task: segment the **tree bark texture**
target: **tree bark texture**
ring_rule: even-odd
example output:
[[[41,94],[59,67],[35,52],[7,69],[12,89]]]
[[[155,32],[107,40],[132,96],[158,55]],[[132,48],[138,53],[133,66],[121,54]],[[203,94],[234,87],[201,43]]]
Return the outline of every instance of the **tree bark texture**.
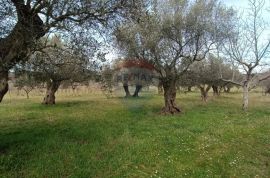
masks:
[[[176,81],[174,79],[170,79],[162,82],[164,91],[164,97],[165,105],[162,110],[162,113],[165,114],[176,114],[181,112],[180,108],[176,105]]]
[[[2,101],[4,97],[8,90],[8,72],[6,71],[0,71],[0,102]]]
[[[202,101],[207,102],[208,98],[208,93],[211,88],[211,86],[209,85],[205,86],[207,87],[203,86],[199,86],[200,92],[201,90],[201,95]]]
[[[270,87],[267,87],[264,92],[265,95],[270,94]]]
[[[14,0],[13,3],[16,8],[17,16],[17,22],[15,26],[11,32],[7,37],[0,39],[0,79],[1,83],[0,90],[0,98],[3,98],[7,91],[8,90],[7,79],[6,75],[11,68],[16,64],[21,61],[25,60],[29,56],[31,49],[34,45],[37,39],[38,39],[45,35],[45,30],[43,22],[40,17],[36,13],[32,11],[30,6],[24,4],[24,1],[16,1]]]
[[[55,104],[55,94],[58,89],[60,85],[60,82],[58,81],[51,81],[47,83],[47,87],[46,94],[43,101],[43,104],[51,105]]]
[[[214,96],[220,96],[220,91],[218,86],[214,85],[212,85],[213,93]]]

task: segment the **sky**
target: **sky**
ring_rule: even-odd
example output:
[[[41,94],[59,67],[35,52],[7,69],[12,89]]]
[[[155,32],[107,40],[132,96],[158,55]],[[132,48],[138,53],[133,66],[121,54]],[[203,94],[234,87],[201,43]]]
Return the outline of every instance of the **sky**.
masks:
[[[262,15],[263,20],[269,25],[267,29],[265,29],[265,30],[261,37],[259,41],[263,43],[260,44],[265,44],[270,38],[270,0],[264,0],[265,4],[264,5],[264,9],[261,15]],[[246,14],[244,13],[247,12],[249,8],[249,0],[219,0],[223,3],[228,6],[230,6],[237,10],[243,14],[243,18],[245,18]],[[264,61],[264,62],[269,63],[269,58],[265,58]]]
[[[221,2],[228,6],[232,7],[237,10],[241,13],[242,13],[244,17],[246,16],[245,11],[246,13],[249,9],[249,0],[220,0],[220,2]],[[262,17],[265,22],[270,24],[270,0],[264,0],[265,4],[264,5],[264,10],[262,12]],[[270,34],[270,28],[267,33]]]
[[[221,0],[219,1],[225,4],[225,5],[230,6],[236,9],[237,10],[243,11],[247,11],[249,6],[249,0]],[[266,19],[269,23],[270,21],[269,15],[270,17],[270,0],[264,0],[265,2],[265,8],[268,8],[269,10],[269,11],[267,11],[265,10],[262,15],[265,19],[265,21]]]
[[[231,5],[239,7],[247,7],[248,5],[249,0],[220,0],[220,2],[222,2],[228,5]],[[269,5],[269,0],[265,0],[265,3]]]

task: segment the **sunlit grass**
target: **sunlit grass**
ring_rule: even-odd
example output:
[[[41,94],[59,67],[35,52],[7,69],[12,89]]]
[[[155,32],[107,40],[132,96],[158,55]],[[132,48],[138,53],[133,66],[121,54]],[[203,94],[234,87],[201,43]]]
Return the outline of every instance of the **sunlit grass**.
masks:
[[[199,93],[180,94],[177,101],[183,111],[181,115],[171,116],[158,115],[164,99],[156,94],[144,93],[142,97],[137,99],[132,98],[128,99],[117,97],[108,99],[100,93],[84,93],[83,94],[64,93],[58,93],[56,106],[45,106],[40,104],[42,96],[34,95],[28,100],[22,96],[18,97],[14,94],[10,94],[0,106],[0,177],[257,177],[270,177],[270,96],[263,96],[259,93],[251,93],[250,108],[247,113],[241,112],[241,95],[237,93],[223,95],[216,98],[211,97],[207,104],[200,102]]]

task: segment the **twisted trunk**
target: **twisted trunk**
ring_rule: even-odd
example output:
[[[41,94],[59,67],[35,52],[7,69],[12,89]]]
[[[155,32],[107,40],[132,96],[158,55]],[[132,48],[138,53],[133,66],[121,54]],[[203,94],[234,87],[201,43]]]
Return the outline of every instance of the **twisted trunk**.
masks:
[[[8,90],[8,71],[0,71],[0,102],[1,102]]]
[[[7,79],[8,72],[14,65],[23,60],[27,59],[27,58],[31,51],[31,49],[35,43],[35,41],[45,35],[44,26],[43,22],[38,15],[32,11],[30,6],[24,4],[24,1],[11,1],[16,8],[17,16],[17,22],[15,26],[11,32],[8,36],[0,40],[0,83],[1,81],[0,90],[0,102],[4,96],[7,92],[8,88]]]
[[[220,95],[220,91],[218,86],[214,85],[212,85],[213,93],[214,96],[219,96]]]
[[[162,113],[167,114],[174,114],[179,113],[181,112],[180,108],[176,105],[176,83],[175,79],[167,79],[167,80],[162,82],[164,91],[164,97],[165,105],[162,110]]]
[[[51,105],[55,104],[55,94],[59,87],[61,82],[59,81],[51,81],[47,83],[47,87],[46,94],[42,103],[42,104],[46,104]]]
[[[209,86],[208,84],[205,88],[204,84],[203,86],[199,86],[200,92],[201,90],[201,95],[202,101],[207,102],[208,98],[208,93],[211,88],[210,84]]]
[[[218,90],[219,94],[220,95],[222,91],[223,87],[224,86],[220,86]]]
[[[136,85],[136,87],[135,91],[133,95],[133,97],[138,97],[140,95],[138,95],[142,88],[142,85]]]

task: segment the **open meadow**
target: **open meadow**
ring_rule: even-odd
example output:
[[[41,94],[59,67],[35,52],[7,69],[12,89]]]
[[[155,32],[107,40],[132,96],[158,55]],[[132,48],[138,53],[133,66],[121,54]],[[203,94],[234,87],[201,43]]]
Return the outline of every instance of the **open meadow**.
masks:
[[[0,108],[0,177],[127,177],[232,177],[270,177],[270,96],[263,96],[259,93],[251,93],[249,111],[245,113],[241,109],[241,93],[222,94],[218,97],[211,97],[206,104],[201,101],[199,92],[183,93],[177,95],[177,102],[181,107],[183,111],[180,115],[168,116],[160,115],[159,111],[163,105],[163,97],[145,90],[140,98],[127,98],[115,97],[107,99],[102,93],[85,93],[74,95],[70,93],[58,92],[56,100],[57,104],[52,106],[41,105],[42,96],[30,96],[30,100],[14,94],[7,95]]]

